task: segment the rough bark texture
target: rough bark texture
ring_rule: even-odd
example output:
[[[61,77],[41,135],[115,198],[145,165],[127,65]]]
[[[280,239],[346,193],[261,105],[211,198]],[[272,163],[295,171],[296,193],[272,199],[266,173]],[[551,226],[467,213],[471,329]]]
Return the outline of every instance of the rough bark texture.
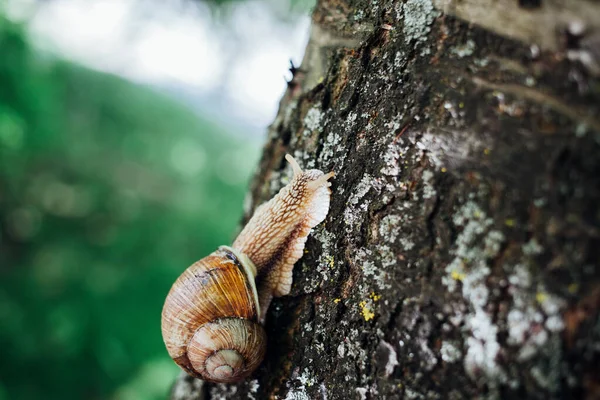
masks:
[[[219,398],[352,399],[571,398],[600,399],[600,273],[598,269],[600,246],[600,82],[598,75],[600,4],[596,1],[505,0],[476,2],[466,1],[410,0],[400,1],[322,0],[314,10],[312,35],[304,61],[281,103],[280,112],[269,131],[268,141],[251,192],[249,212],[279,190],[291,173],[283,158],[289,151],[303,167],[336,171],[329,217],[309,237],[304,258],[296,264],[291,295],[274,301],[267,316],[268,356],[253,378],[237,385],[202,385],[182,376],[173,392],[173,399]],[[477,19],[483,3],[488,5],[486,18]],[[514,15],[514,26],[504,16]]]

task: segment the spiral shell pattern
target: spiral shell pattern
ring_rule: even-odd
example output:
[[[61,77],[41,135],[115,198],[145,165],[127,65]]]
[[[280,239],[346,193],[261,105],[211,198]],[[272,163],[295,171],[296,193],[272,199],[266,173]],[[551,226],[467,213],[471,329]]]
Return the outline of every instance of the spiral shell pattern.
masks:
[[[175,282],[166,299],[162,314],[162,329],[163,339],[170,355],[179,366],[195,377],[214,382],[233,382],[243,379],[258,367],[264,357],[267,339],[263,327],[258,323],[259,309],[253,274],[255,270],[251,262],[228,247],[220,247],[217,251],[190,266]]]

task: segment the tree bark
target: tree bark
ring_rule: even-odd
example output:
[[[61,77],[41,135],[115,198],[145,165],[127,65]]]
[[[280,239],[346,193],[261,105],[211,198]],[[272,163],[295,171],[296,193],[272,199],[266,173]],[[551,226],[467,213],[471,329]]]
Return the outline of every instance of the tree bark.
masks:
[[[321,0],[314,10],[311,38],[304,59],[281,102],[279,113],[271,127],[260,165],[251,188],[251,205],[247,214],[278,191],[292,172],[283,159],[290,152],[303,167],[335,172],[331,208],[327,219],[309,236],[305,256],[296,264],[291,295],[273,301],[267,317],[268,349],[266,359],[253,378],[236,385],[202,385],[182,376],[173,390],[172,399],[223,398],[341,399],[600,398],[600,273],[598,269],[600,249],[600,85],[598,59],[600,52],[600,5],[597,1],[519,0],[407,0],[401,1]]]

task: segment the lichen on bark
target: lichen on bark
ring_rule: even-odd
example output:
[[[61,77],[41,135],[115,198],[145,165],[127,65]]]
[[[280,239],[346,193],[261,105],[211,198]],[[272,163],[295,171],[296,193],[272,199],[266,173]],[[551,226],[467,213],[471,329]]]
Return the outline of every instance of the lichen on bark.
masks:
[[[358,399],[391,398],[594,398],[600,394],[599,319],[600,164],[600,82],[586,64],[568,57],[569,47],[540,49],[525,36],[511,39],[445,13],[436,0],[385,1],[321,0],[314,10],[311,42],[301,68],[281,102],[279,114],[269,130],[268,141],[251,189],[250,211],[282,187],[289,173],[282,158],[289,151],[303,167],[336,171],[329,217],[309,237],[304,258],[295,267],[292,294],[274,301],[267,316],[268,357],[251,380],[238,384],[209,386],[207,398]],[[599,11],[599,6],[582,0],[587,10]],[[563,34],[572,47],[573,37],[566,26]]]

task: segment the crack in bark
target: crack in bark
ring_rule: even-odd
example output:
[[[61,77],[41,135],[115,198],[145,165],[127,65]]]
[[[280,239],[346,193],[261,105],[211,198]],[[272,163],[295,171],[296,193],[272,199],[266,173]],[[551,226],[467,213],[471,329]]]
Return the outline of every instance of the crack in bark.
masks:
[[[516,84],[504,84],[491,82],[479,77],[469,77],[475,85],[488,89],[509,93],[526,99],[538,104],[548,106],[558,113],[563,115],[574,121],[580,121],[595,129],[600,131],[600,121],[588,114],[580,107],[571,106],[565,103],[555,96],[548,94],[532,88],[526,87]]]
[[[518,6],[517,2],[509,0],[433,0],[434,6],[445,13],[455,16],[470,23],[478,25],[504,36],[530,44],[536,44],[545,49],[558,50],[562,47],[560,32],[565,31],[570,24],[582,22],[589,32],[600,31],[600,5],[597,1],[577,0],[563,1],[545,0],[542,7],[530,9]]]

